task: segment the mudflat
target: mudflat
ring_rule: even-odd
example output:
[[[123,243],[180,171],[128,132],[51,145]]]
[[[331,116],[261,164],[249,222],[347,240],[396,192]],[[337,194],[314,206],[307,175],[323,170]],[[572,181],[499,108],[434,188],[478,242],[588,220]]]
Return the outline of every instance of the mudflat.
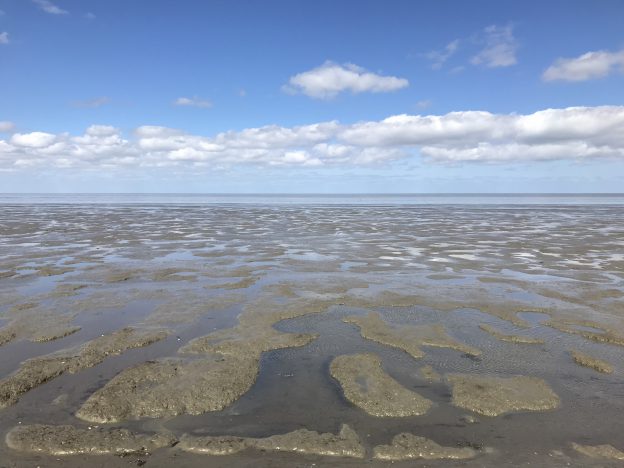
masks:
[[[428,464],[435,466],[618,466],[624,456],[624,384],[624,206],[389,205],[69,204],[2,205],[0,232],[0,466],[191,466],[374,466]]]

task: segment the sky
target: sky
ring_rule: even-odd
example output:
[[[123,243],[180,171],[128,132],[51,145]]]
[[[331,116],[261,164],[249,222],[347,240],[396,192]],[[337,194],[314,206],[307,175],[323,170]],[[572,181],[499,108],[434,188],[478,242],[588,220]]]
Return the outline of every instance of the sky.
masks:
[[[330,1],[0,0],[0,192],[402,193],[461,192],[624,192],[624,4],[621,0],[429,1]]]

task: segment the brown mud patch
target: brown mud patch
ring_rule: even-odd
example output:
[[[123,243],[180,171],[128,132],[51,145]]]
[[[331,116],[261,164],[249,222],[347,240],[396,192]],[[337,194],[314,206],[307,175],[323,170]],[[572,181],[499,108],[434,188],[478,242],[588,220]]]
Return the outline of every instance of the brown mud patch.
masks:
[[[194,272],[189,273],[190,270],[186,268],[182,268],[170,267],[171,268],[166,268],[155,271],[151,276],[152,280],[160,282],[165,281],[196,281],[197,277]]]
[[[207,297],[198,294],[188,293],[181,296],[160,304],[145,318],[144,323],[151,325],[173,325],[193,322],[203,317],[216,313],[221,312],[229,308],[243,303],[245,299],[244,295],[237,293],[231,293],[216,295],[211,295]]]
[[[14,270],[10,270],[6,271],[0,271],[0,279],[10,278],[15,276],[18,275],[18,272]]]
[[[226,355],[254,356],[257,360],[262,352],[290,347],[304,346],[317,338],[317,335],[294,333],[284,333],[276,330],[273,325],[282,320],[299,317],[304,315],[324,312],[332,303],[328,301],[316,300],[299,300],[284,304],[280,304],[264,299],[246,304],[243,312],[238,317],[239,323],[231,328],[220,330],[200,338],[194,339],[180,349],[181,353],[199,354],[204,353],[218,353]]]
[[[81,330],[81,326],[55,326],[53,325],[45,330],[37,333],[30,337],[30,341],[35,342],[45,342],[57,340],[73,334]]]
[[[239,281],[217,284],[209,286],[210,289],[223,289],[227,290],[236,289],[245,289],[249,287],[254,285],[256,282],[260,280],[261,276],[251,276],[240,279]]]
[[[575,284],[573,288],[559,288],[555,289],[549,288],[537,288],[536,291],[542,296],[556,299],[564,302],[570,304],[580,305],[589,309],[599,309],[603,312],[609,313],[617,316],[624,306],[624,301],[621,300],[624,294],[621,290],[617,289],[601,287],[595,283],[589,285],[583,284]],[[530,287],[530,284],[525,287]]]
[[[587,320],[565,319],[554,319],[547,322],[546,325],[563,332],[571,334],[576,334],[594,342],[624,346],[624,336],[614,329],[593,321]],[[588,330],[595,329],[596,331]]]
[[[365,451],[356,432],[344,423],[338,435],[301,429],[284,434],[275,435],[264,438],[249,438],[233,436],[199,437],[184,435],[177,447],[188,452],[212,455],[227,455],[250,449],[269,452],[274,451],[341,457],[364,458]]]
[[[589,355],[576,350],[571,350],[570,353],[575,363],[579,364],[578,365],[590,368],[602,373],[609,374],[613,373],[613,366],[609,363],[603,360],[593,357]]]
[[[47,454],[56,456],[82,454],[100,455],[117,454],[147,454],[156,449],[173,445],[176,441],[174,437],[162,434],[138,434],[125,429],[108,429],[102,428],[80,429],[69,425],[57,426],[36,424],[14,427],[6,436],[6,443],[8,447],[16,451]]]
[[[349,301],[349,305],[358,307],[407,306],[423,306],[443,312],[469,308],[478,310],[506,321],[523,328],[529,328],[531,324],[516,315],[521,312],[533,312],[551,314],[551,307],[536,307],[533,303],[514,300],[510,299],[507,294],[494,294],[487,289],[470,286],[429,285],[425,286],[411,285],[407,286],[403,289],[411,288],[406,292],[398,292],[394,290],[386,290],[374,297],[362,296]]]
[[[105,423],[152,418],[171,417],[181,414],[199,415],[205,412],[222,410],[249,390],[257,377],[258,369],[258,359],[254,356],[235,356],[229,355],[191,360],[174,358],[148,362],[126,369],[111,380],[102,388],[89,397],[75,415],[81,419],[92,422]]]
[[[440,374],[430,365],[426,365],[422,367],[421,366],[420,371],[421,374],[427,381],[432,382],[439,382],[442,378]]]
[[[366,354],[346,355],[335,357],[330,366],[330,373],[340,384],[347,399],[356,406],[374,416],[381,417],[405,417],[425,414],[432,405],[431,401],[406,388],[382,370],[380,358],[373,354]]]
[[[475,457],[479,452],[469,447],[465,447],[459,448],[442,446],[429,439],[408,433],[402,433],[395,436],[390,445],[379,445],[373,448],[373,457],[377,459],[388,460],[400,460],[423,459],[429,460],[444,459],[467,459]]]
[[[45,266],[37,269],[37,275],[46,277],[53,276],[57,276],[74,271],[74,268],[66,268],[50,266]]]
[[[80,326],[69,325],[69,322],[73,319],[73,315],[58,316],[47,313],[37,314],[34,309],[29,309],[27,313],[11,321],[0,330],[0,346],[16,340],[26,339],[32,342],[44,342],[51,341],[68,336],[82,329]]]
[[[103,362],[107,357],[121,354],[129,349],[147,346],[166,337],[167,331],[140,330],[129,328],[125,328],[108,335],[99,337],[73,350],[63,350],[50,355],[31,359],[24,362],[17,371],[12,375],[0,380],[0,409],[16,403],[21,395],[38,386],[66,372],[75,373]]]
[[[460,279],[464,278],[464,277],[460,275],[444,274],[432,274],[427,276],[427,279],[436,280],[440,280],[442,281],[447,280]]]
[[[129,280],[138,278],[144,271],[138,270],[118,270],[120,271],[115,271],[107,273],[103,278],[103,282],[108,283],[117,283],[124,282]]]
[[[438,324],[413,326],[409,325],[398,327],[389,325],[382,319],[380,314],[371,311],[367,316],[351,315],[342,320],[347,323],[352,323],[359,327],[362,337],[386,345],[401,349],[416,358],[422,358],[424,354],[420,347],[424,346],[449,348],[475,356],[481,355],[481,351],[454,339],[447,334],[443,325]]]
[[[25,303],[20,303],[15,305],[10,308],[9,313],[10,314],[12,314],[32,309],[38,306],[40,304],[33,302],[27,302]]]
[[[499,340],[507,342],[515,343],[520,344],[545,344],[544,340],[524,336],[520,335],[509,335],[505,334],[499,330],[487,324],[480,324],[479,328],[488,333]]]
[[[81,284],[61,283],[50,293],[49,292],[49,297],[66,297],[73,296],[77,295],[77,291],[89,287],[85,284]]]
[[[551,410],[559,406],[560,399],[544,380],[538,378],[525,376],[501,377],[487,377],[464,374],[452,374],[446,377],[452,385],[452,401],[454,405],[487,416],[496,416],[510,412]]]
[[[205,412],[221,410],[228,406],[249,390],[257,378],[261,354],[267,351],[290,347],[303,346],[316,339],[316,335],[283,333],[273,328],[272,324],[284,318],[325,310],[326,306],[317,302],[299,307],[280,309],[273,304],[273,309],[267,304],[254,304],[239,316],[239,324],[234,327],[216,331],[206,336],[194,339],[179,349],[180,353],[204,355],[197,358],[176,358],[147,362],[123,371],[90,397],[76,414],[79,418],[94,422],[113,422],[145,418],[171,417],[181,414],[199,415]]]
[[[620,460],[624,461],[624,452],[621,451],[612,446],[607,444],[603,445],[598,445],[594,446],[577,444],[578,443],[572,443],[573,449],[582,454],[589,457],[594,458],[604,458],[614,460]]]

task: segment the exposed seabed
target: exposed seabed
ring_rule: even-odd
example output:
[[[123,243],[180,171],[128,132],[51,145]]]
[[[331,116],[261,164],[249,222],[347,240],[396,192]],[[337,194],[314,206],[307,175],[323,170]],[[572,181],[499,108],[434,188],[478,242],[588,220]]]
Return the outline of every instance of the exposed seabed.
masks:
[[[122,466],[145,463],[149,466],[268,466],[330,465],[411,466],[418,458],[433,466],[615,466],[623,460],[624,404],[624,209],[617,206],[260,206],[60,205],[4,205],[0,224],[0,430],[6,441],[0,447],[1,466]]]

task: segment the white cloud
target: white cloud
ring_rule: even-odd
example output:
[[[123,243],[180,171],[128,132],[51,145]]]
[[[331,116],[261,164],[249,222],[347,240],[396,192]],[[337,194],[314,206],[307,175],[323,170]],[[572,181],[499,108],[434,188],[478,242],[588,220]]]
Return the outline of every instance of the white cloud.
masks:
[[[173,104],[177,106],[185,106],[203,108],[208,108],[212,107],[212,103],[210,101],[203,99],[194,96],[193,98],[181,97],[176,99]]]
[[[471,62],[474,65],[483,65],[490,68],[505,67],[515,65],[517,62],[516,53],[519,45],[513,35],[513,27],[510,25],[504,27],[493,25],[484,28],[483,39],[485,42],[485,47],[476,55],[472,57]]]
[[[0,44],[8,44],[9,42],[9,33],[5,31],[5,32],[0,33]]]
[[[33,0],[34,3],[40,7],[40,9],[47,13],[57,15],[61,15],[68,14],[69,12],[59,7],[50,1],[48,0]]]
[[[407,79],[390,76],[384,76],[367,71],[363,68],[353,64],[337,64],[327,60],[323,65],[308,71],[300,73],[291,77],[288,84],[283,87],[286,92],[293,93],[301,93],[313,98],[329,99],[344,91],[349,91],[353,93],[371,92],[375,93],[395,91],[406,87],[410,84]]]
[[[26,134],[17,133],[12,136],[10,140],[11,144],[22,147],[35,148],[43,148],[48,147],[56,140],[56,136],[52,134],[41,132],[34,132]]]
[[[443,65],[458,49],[460,41],[459,40],[455,40],[446,45],[445,49],[431,51],[425,54],[425,58],[429,59],[432,63],[431,68],[436,70],[441,68]]]
[[[86,19],[92,20],[96,18],[96,16],[95,14],[91,12],[88,12],[84,15]]]
[[[136,129],[132,137],[126,139],[118,128],[104,125],[92,125],[82,135],[74,136],[66,133],[54,134],[41,132],[17,133],[4,140],[0,138],[0,170],[36,169],[49,167],[99,169],[167,167],[192,168],[196,167],[223,168],[245,165],[272,167],[323,167],[381,165],[420,155],[432,163],[470,162],[475,163],[511,163],[550,160],[583,160],[595,158],[616,158],[624,160],[624,106],[600,106],[542,110],[531,114],[497,114],[481,111],[452,112],[444,115],[395,115],[379,121],[360,122],[348,125],[333,121],[293,127],[283,127],[275,125],[219,133],[213,136],[191,134],[178,129],[156,126],[143,126]]]
[[[102,96],[91,99],[77,101],[71,102],[72,106],[80,108],[97,108],[110,103],[110,97]]]
[[[560,58],[555,61],[553,65],[546,69],[542,76],[544,81],[564,80],[565,81],[582,81],[605,77],[616,71],[624,74],[624,49],[617,52],[601,51],[591,51],[575,58]]]
[[[105,137],[114,136],[118,134],[119,130],[113,126],[103,125],[92,125],[86,129],[85,135],[92,137]]]
[[[14,128],[15,126],[13,122],[7,121],[0,121],[0,132],[4,133],[8,132],[11,132]]]

